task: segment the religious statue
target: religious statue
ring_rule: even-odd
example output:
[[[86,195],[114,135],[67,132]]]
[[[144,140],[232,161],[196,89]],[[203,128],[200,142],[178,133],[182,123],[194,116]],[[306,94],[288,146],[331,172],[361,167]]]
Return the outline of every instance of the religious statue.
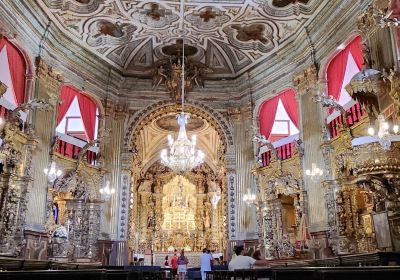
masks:
[[[157,68],[156,73],[153,78],[153,89],[158,87],[162,82],[168,78],[165,73],[165,69],[164,69],[163,65],[161,65]]]

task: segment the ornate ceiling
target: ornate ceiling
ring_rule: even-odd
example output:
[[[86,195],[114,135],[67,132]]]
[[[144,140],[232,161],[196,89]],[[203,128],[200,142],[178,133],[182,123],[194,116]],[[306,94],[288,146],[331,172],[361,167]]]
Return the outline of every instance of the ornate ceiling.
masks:
[[[162,48],[175,43],[177,39],[184,38],[186,43],[196,48],[196,52],[190,58],[207,65],[212,71],[207,74],[207,78],[224,78],[235,77],[255,65],[292,41],[322,1],[310,0],[204,0],[166,1],[101,0],[100,0],[37,0],[37,2],[59,29],[75,42],[96,55],[126,75],[151,77],[156,62],[167,57]]]

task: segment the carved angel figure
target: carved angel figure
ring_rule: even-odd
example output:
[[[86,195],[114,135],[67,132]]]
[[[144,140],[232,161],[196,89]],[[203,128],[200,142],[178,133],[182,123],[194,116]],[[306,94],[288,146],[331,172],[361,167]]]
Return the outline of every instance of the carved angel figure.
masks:
[[[168,78],[165,72],[163,65],[161,65],[156,69],[155,74],[153,78],[153,88],[157,88],[162,82]]]

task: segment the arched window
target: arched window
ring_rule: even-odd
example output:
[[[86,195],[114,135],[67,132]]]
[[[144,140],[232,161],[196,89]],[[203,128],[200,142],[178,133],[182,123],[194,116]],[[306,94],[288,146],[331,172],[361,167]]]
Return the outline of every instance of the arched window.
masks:
[[[266,137],[270,142],[274,142],[288,136],[294,135],[299,133],[298,125],[298,109],[295,90],[288,89],[263,103],[260,110],[259,119],[260,133]]]
[[[62,103],[58,106],[56,122],[56,131],[60,133],[75,137],[85,141],[93,140],[97,138],[98,116],[98,109],[96,103],[89,97],[82,92],[71,86],[63,86],[61,89],[61,97]]]
[[[299,129],[298,112],[298,108],[295,91],[291,89],[287,89],[276,96],[264,102],[260,108],[259,119],[260,133],[266,137],[272,143],[276,150],[278,158],[282,160],[292,157],[294,149],[294,141],[298,139]],[[259,159],[263,166],[268,166],[271,159],[271,152],[267,146],[262,146],[259,150]]]
[[[348,111],[347,122],[350,126],[360,121],[364,113],[359,103],[352,99],[348,92],[346,91],[345,86],[349,84],[352,78],[361,71],[363,65],[362,36],[357,36],[348,44],[339,46],[340,50],[333,58],[330,62],[327,69],[326,74],[328,95],[333,97],[336,101]],[[335,137],[338,135],[337,126],[343,122],[340,112],[331,110],[329,110],[330,115],[327,118],[327,122],[330,126],[331,137]]]
[[[347,45],[341,46],[341,51],[335,55],[329,64],[326,75],[327,81],[328,91],[328,95],[332,96],[339,104],[343,106],[347,104],[352,100],[345,87],[351,80],[354,75],[361,71],[363,62],[363,58],[361,40],[362,40],[360,36],[358,36]]]
[[[4,83],[7,87],[7,91],[0,100],[0,104],[2,108],[0,112],[3,116],[6,109],[11,110],[15,108],[24,102],[25,98],[25,93],[26,71],[27,67],[25,59],[23,55],[20,50],[4,37],[0,38],[0,81]]]

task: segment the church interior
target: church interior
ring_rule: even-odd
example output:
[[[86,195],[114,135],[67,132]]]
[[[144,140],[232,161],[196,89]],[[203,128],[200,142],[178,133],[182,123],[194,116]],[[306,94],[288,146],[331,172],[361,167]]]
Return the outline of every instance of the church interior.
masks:
[[[164,267],[166,259],[183,250],[191,268],[199,267],[203,247],[211,251],[215,265],[226,266],[234,255],[235,248],[243,245],[247,254],[259,250],[272,268],[286,266],[340,267],[381,266],[383,275],[400,275],[400,0],[170,0],[2,0],[0,6],[0,271],[52,269],[75,269],[77,280],[81,268],[102,269],[122,267],[135,269]],[[343,278],[292,278],[281,268],[270,279],[347,279]],[[2,274],[8,279],[24,279],[22,274]],[[322,272],[316,268],[318,273],[348,273],[339,270]]]

